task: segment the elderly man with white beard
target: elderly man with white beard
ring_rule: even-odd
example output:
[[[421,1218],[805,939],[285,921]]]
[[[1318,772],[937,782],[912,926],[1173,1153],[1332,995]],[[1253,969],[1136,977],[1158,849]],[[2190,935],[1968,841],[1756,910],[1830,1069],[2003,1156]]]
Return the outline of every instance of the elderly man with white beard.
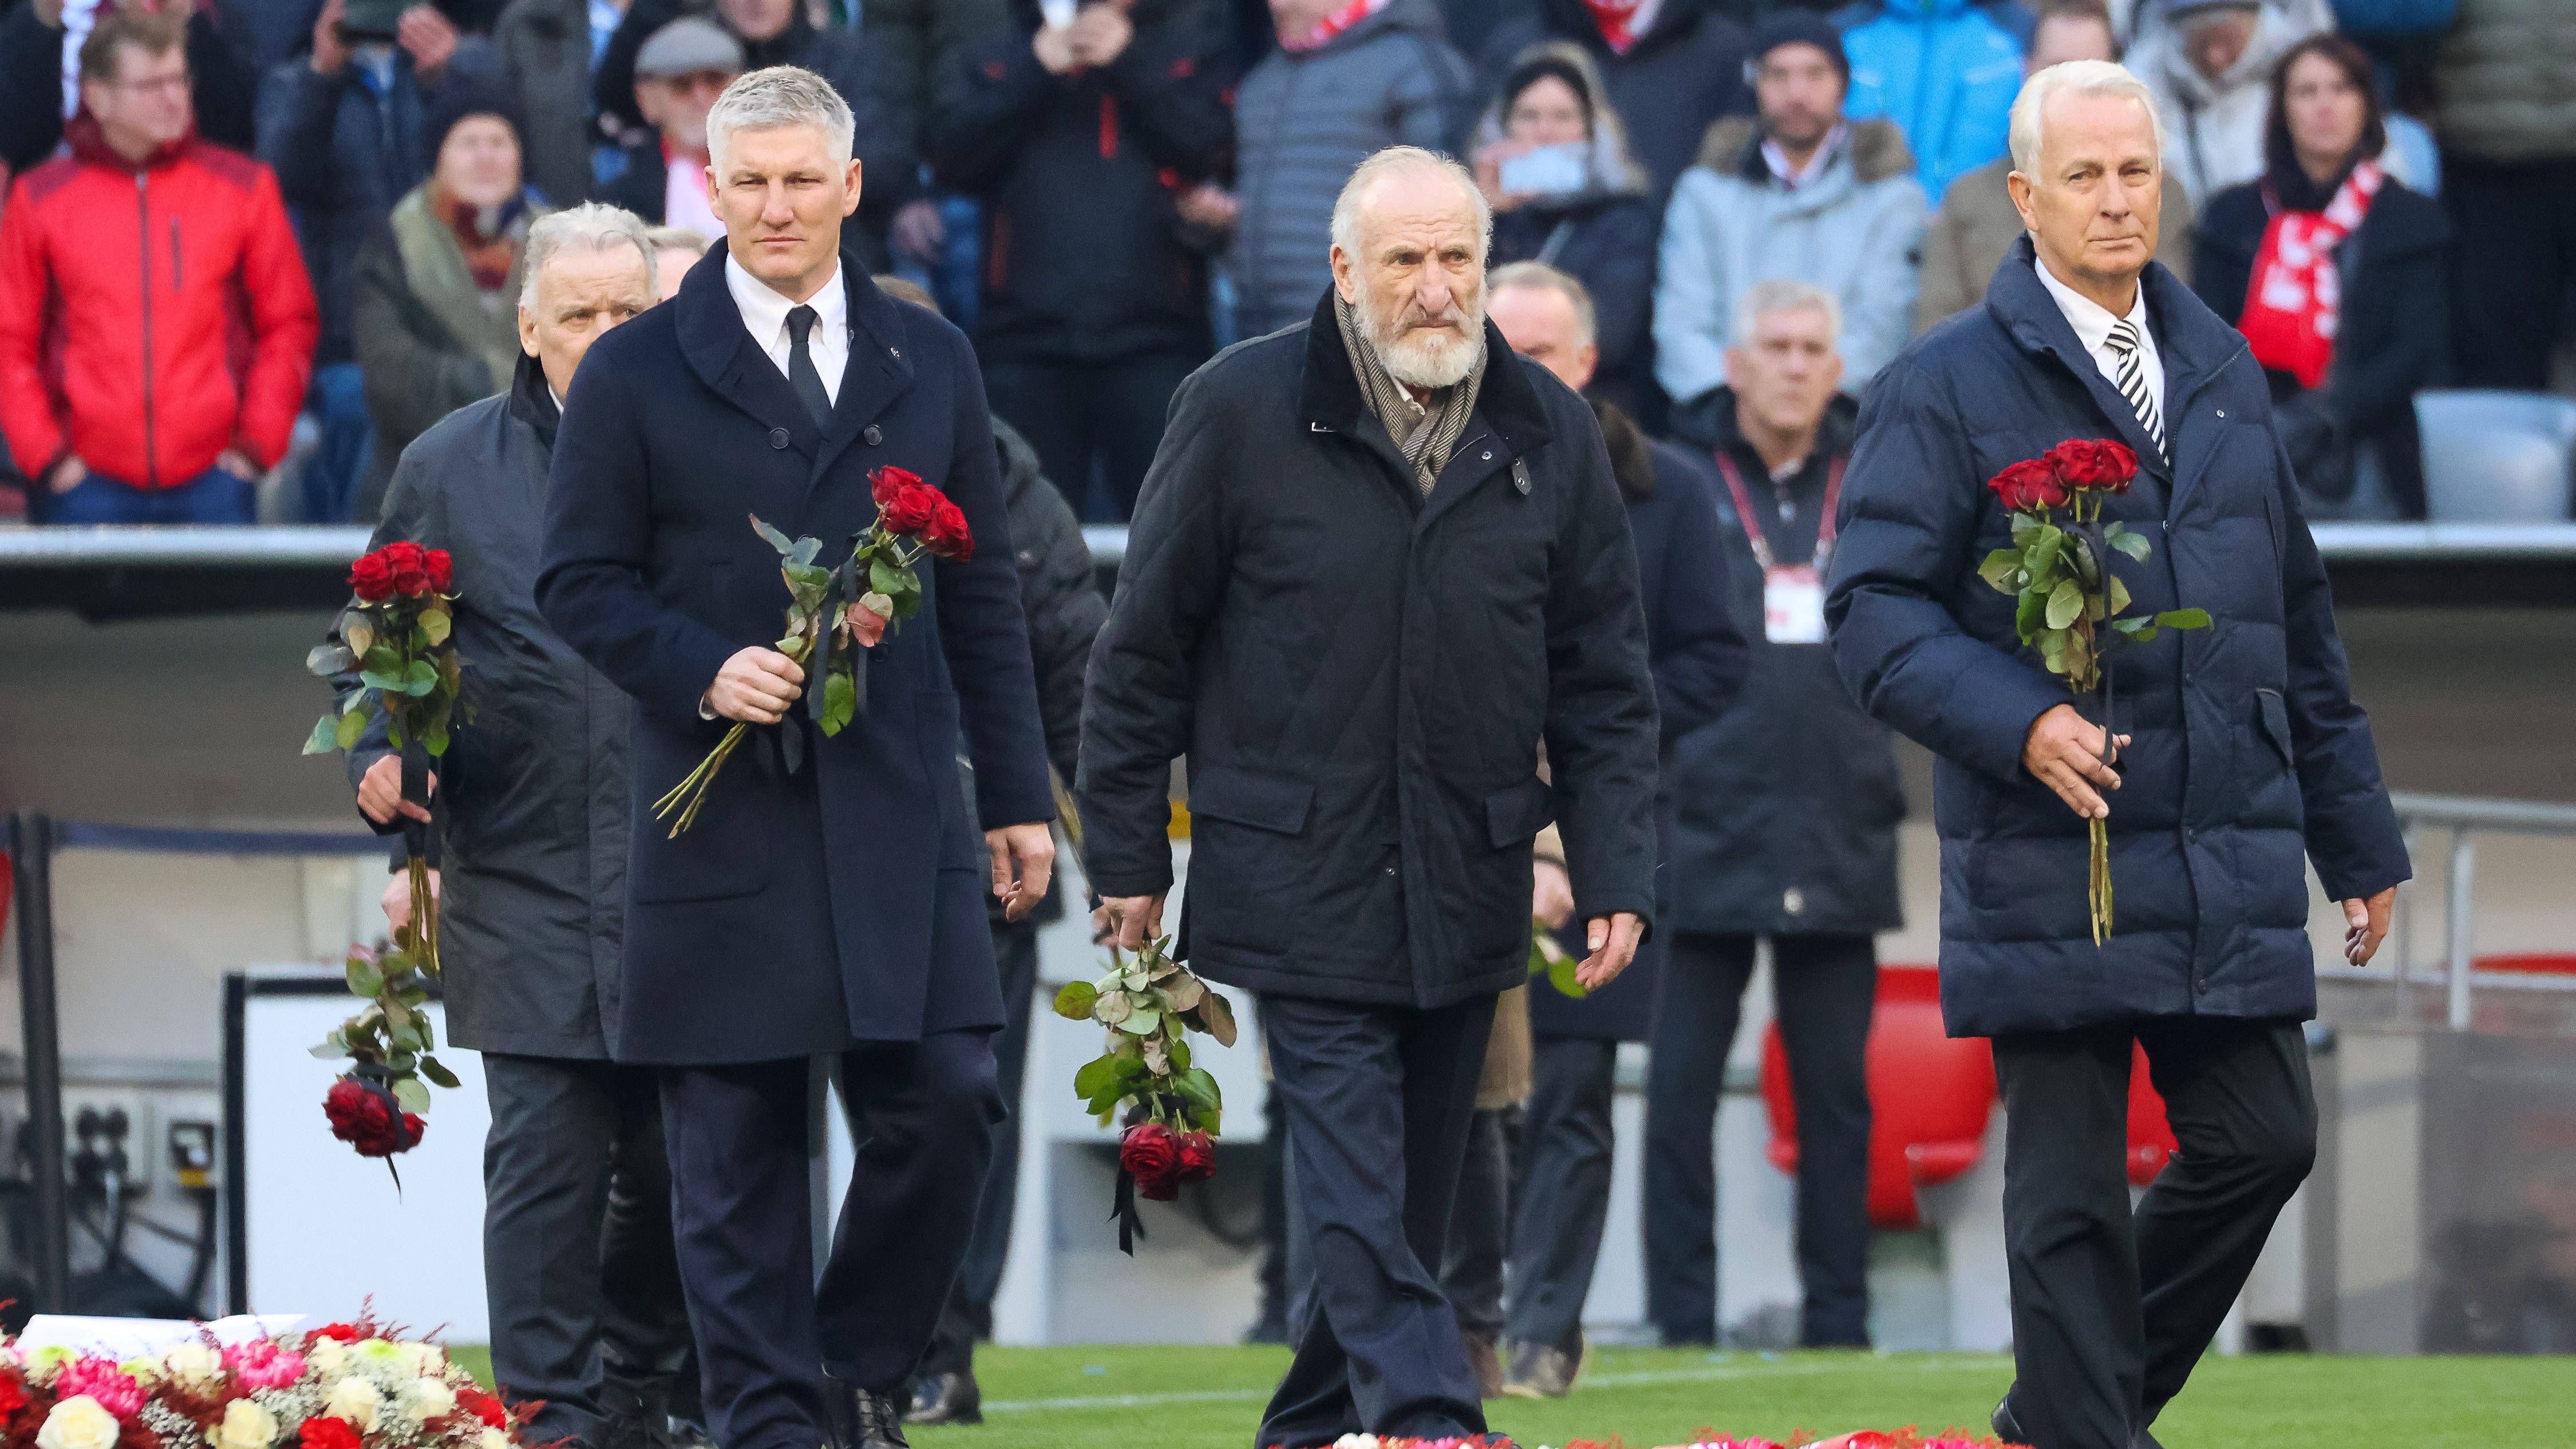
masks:
[[[1171,873],[1170,762],[1186,755],[1194,854],[1177,949],[1205,977],[1254,993],[1289,1131],[1296,1229],[1310,1245],[1315,1283],[1291,1335],[1297,1354],[1264,1417],[1257,1444],[1302,1449],[1358,1432],[1443,1439],[1483,1433],[1478,1387],[1437,1275],[1496,994],[1526,978],[1534,835],[1558,821],[1587,946],[1580,975],[1596,988],[1626,969],[1652,915],[1657,719],[1635,560],[1611,466],[1589,405],[1541,368],[1516,356],[1483,315],[1489,213],[1469,174],[1430,151],[1393,147],[1361,163],[1334,208],[1331,287],[1308,324],[1231,347],[1183,384],[1139,503],[1111,615],[1091,660],[1078,787],[1103,925],[1128,949],[1160,934]]]

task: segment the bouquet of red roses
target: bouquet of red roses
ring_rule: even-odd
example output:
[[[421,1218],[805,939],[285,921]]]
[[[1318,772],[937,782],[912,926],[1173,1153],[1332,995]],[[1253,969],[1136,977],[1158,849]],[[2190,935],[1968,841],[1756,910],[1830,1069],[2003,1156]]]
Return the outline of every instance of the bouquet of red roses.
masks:
[[[1221,1128],[1222,1097],[1215,1076],[1194,1064],[1185,1031],[1202,1032],[1231,1047],[1238,1032],[1228,1000],[1166,954],[1170,938],[1148,941],[1131,960],[1113,948],[1108,972],[1096,982],[1071,981],[1058,993],[1053,1009],[1066,1019],[1095,1021],[1107,1030],[1104,1052],[1075,1073],[1074,1091],[1104,1123],[1125,1106],[1132,1118],[1122,1138],[1114,1219],[1120,1224],[1120,1249],[1129,1253],[1138,1226],[1132,1196],[1170,1202],[1180,1186],[1214,1175],[1213,1138]]]
[[[449,553],[398,540],[356,560],[349,574],[353,597],[335,623],[332,640],[308,654],[308,670],[343,686],[333,708],[316,723],[303,748],[306,755],[353,748],[377,718],[402,762],[404,800],[427,805],[429,762],[447,751],[459,703],[462,662],[453,645],[452,562]],[[352,1059],[353,1067],[332,1088],[325,1104],[335,1134],[366,1155],[388,1157],[416,1144],[431,1099],[422,1078],[452,1089],[459,1083],[434,1057],[434,1030],[423,1009],[439,968],[437,903],[428,881],[426,825],[403,819],[412,919],[382,954],[357,947],[344,965],[350,991],[370,1003],[313,1050],[316,1057]]]
[[[972,557],[974,543],[962,509],[911,471],[887,465],[868,474],[878,512],[873,525],[850,538],[851,554],[836,569],[819,565],[822,542],[813,538],[792,539],[753,515],[750,524],[782,557],[782,576],[790,596],[786,631],[774,647],[808,670],[808,712],[827,738],[847,726],[864,706],[865,673],[858,668],[856,650],[876,646],[896,622],[918,613],[922,592],[916,566],[925,554],[963,561]],[[672,819],[671,839],[692,825],[719,770],[747,735],[747,726],[736,721],[702,763],[655,804],[654,819]],[[803,736],[788,728],[776,736],[788,772],[801,768]]]
[[[2163,629],[2197,629],[2211,623],[2205,610],[2189,608],[2123,618],[2132,596],[2110,564],[2115,552],[2142,564],[2152,555],[2148,537],[2117,521],[2101,522],[2104,497],[2127,492],[2137,474],[2137,458],[2126,445],[2107,439],[2070,439],[2038,457],[2014,463],[1992,478],[1988,485],[2012,516],[2012,545],[1989,553],[1978,572],[1991,587],[2017,598],[2016,629],[2022,643],[2038,652],[2045,669],[2064,678],[2073,693],[2097,698],[2105,737],[2105,765],[2116,759],[2110,662],[2122,648],[2151,641]],[[2092,929],[2097,945],[2112,933],[2112,900],[2106,822],[2090,819],[2089,891]]]

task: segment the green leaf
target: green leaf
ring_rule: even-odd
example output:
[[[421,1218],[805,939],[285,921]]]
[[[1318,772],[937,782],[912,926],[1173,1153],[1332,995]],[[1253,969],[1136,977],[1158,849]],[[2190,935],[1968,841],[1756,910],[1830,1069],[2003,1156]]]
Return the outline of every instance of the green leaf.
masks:
[[[453,1090],[461,1086],[459,1079],[447,1068],[433,1057],[423,1056],[419,1065],[422,1074],[439,1087]]]
[[[1090,1018],[1098,996],[1097,990],[1090,983],[1075,981],[1065,985],[1056,996],[1052,1007],[1056,1014],[1069,1020],[1080,1021]]]
[[[2110,546],[2138,562],[2146,562],[2151,554],[2151,543],[2142,533],[2122,531],[2108,536]]]
[[[452,617],[446,609],[426,609],[420,615],[420,628],[429,645],[434,647],[443,644],[452,636]]]
[[[1589,994],[1577,977],[1579,962],[1570,955],[1550,962],[1547,971],[1549,984],[1561,994],[1574,999],[1581,999]]]
[[[344,1043],[334,1040],[327,1040],[309,1049],[309,1054],[315,1058],[325,1060],[335,1060],[348,1055],[348,1049]]]
[[[334,737],[339,748],[348,749],[353,747],[364,732],[369,717],[361,711],[353,710],[339,717],[334,728]]]
[[[1204,1069],[1192,1068],[1176,1075],[1172,1084],[1174,1091],[1185,1100],[1203,1109],[1214,1110],[1221,1108],[1221,1092],[1216,1078]]]
[[[342,640],[355,655],[363,657],[371,651],[375,643],[375,635],[373,623],[361,611],[345,611],[339,620],[338,631]]]
[[[893,564],[882,556],[871,560],[868,573],[869,582],[874,591],[897,597],[917,590],[917,584],[910,569]]]
[[[1236,1043],[1238,1029],[1227,998],[1221,993],[1210,987],[1206,992],[1195,1012],[1202,1029],[1215,1038],[1221,1046],[1230,1048]]]
[[[2016,512],[2009,515],[2012,535],[2015,545],[2026,549],[2040,531],[2050,526],[2030,515]]]
[[[344,644],[333,643],[317,646],[308,653],[307,666],[309,671],[317,676],[327,678],[347,671],[355,666],[358,656]]]
[[[1999,548],[1989,553],[1979,568],[1979,576],[1998,591],[2009,593],[2017,591],[2022,562],[2021,550],[2012,548]]]
[[[1132,1035],[1142,1036],[1157,1030],[1162,1024],[1163,1014],[1159,1009],[1147,1007],[1133,1010],[1118,1025],[1119,1029]]]
[[[302,754],[309,755],[328,753],[338,747],[339,718],[327,713],[319,718],[303,747]]]
[[[2039,637],[2038,643],[2044,665],[2051,673],[2066,673],[2068,632],[2060,627],[2043,631]]]
[[[406,1076],[392,1082],[392,1091],[398,1105],[407,1113],[424,1114],[430,1111],[432,1104],[428,1088],[419,1078]]]
[[[381,691],[399,693],[407,691],[408,672],[400,667],[398,660],[387,668],[379,670],[372,665],[360,674],[361,682],[367,687]]]
[[[2044,628],[2047,597],[2046,593],[2033,589],[2025,589],[2019,596],[2016,615],[2017,634],[2026,645],[2034,643]]]
[[[782,532],[767,524],[756,515],[751,515],[750,520],[757,533],[784,557],[793,557],[797,545]]]
[[[1175,1036],[1169,1044],[1168,1055],[1172,1069],[1176,1072],[1185,1072],[1190,1069],[1192,1062],[1192,1053],[1183,1036]]]
[[[2059,564],[2069,536],[2053,524],[2044,528],[2027,552],[2027,562],[2031,583],[2035,586],[2045,582]]]
[[[2132,601],[2130,592],[2123,581],[2114,574],[2108,579],[2108,614],[2119,615],[2128,608]]]
[[[2052,629],[2064,629],[2075,621],[2083,611],[2084,593],[2080,585],[2073,579],[2060,580],[2048,597],[2045,616],[2048,627]]]
[[[353,957],[346,964],[345,973],[349,990],[357,997],[372,1000],[384,990],[384,979],[376,965],[362,958]]]
[[[417,659],[411,663],[407,672],[402,692],[416,697],[428,695],[439,684],[439,670],[431,660]]]
[[[2133,643],[2142,644],[2153,641],[2160,631],[2151,617],[2114,620],[2112,626]]]
[[[2211,616],[2204,610],[2197,607],[2161,612],[2154,616],[2154,622],[2163,627],[2181,630],[2197,629],[2211,627]]]
[[[806,537],[798,540],[789,556],[796,564],[809,566],[813,565],[822,545],[820,538]]]
[[[1077,1071],[1072,1086],[1077,1097],[1089,1100],[1116,1086],[1121,1079],[1121,1058],[1104,1055],[1087,1063]]]
[[[1112,1028],[1121,1026],[1134,1011],[1134,1005],[1124,990],[1118,988],[1118,983],[1112,983],[1112,989],[1103,990],[1099,993],[1093,1016],[1101,1024]]]
[[[835,735],[853,719],[855,714],[855,683],[852,675],[838,667],[830,672],[825,683],[824,710],[817,723],[827,737]]]

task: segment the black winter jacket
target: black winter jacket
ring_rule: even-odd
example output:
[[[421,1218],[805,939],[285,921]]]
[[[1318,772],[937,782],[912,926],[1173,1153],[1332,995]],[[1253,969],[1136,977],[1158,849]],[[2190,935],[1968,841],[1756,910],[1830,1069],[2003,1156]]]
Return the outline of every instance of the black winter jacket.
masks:
[[[2390,178],[2375,196],[2363,221],[2336,252],[2341,301],[2332,368],[2323,386],[2311,392],[2285,372],[2267,372],[2290,456],[2302,479],[2323,479],[2329,492],[2350,488],[2353,448],[2366,441],[2378,450],[2395,500],[2414,518],[2425,514],[2421,447],[2412,394],[2441,381],[2449,360],[2450,226],[2442,205]],[[2197,225],[2193,285],[2201,300],[2232,326],[2242,318],[2254,262],[2275,209],[2270,197],[2318,210],[2331,198],[2333,187],[2316,188],[2299,174],[2229,188],[2212,199]]]
[[[1560,818],[1580,915],[1651,914],[1656,713],[1634,549],[1591,409],[1486,327],[1489,365],[1472,418],[1428,499],[1362,396],[1327,294],[1310,324],[1230,347],[1179,389],[1163,447],[1143,488],[1109,622],[1095,651],[1085,712],[1080,785],[1093,887],[1108,897],[1160,894],[1172,884],[1167,801],[1171,761],[1189,757],[1193,850],[1180,947],[1210,977],[1251,990],[1430,1008],[1500,991],[1526,979],[1533,835]],[[1544,742],[1554,786],[1536,773]]]
[[[1638,159],[1651,174],[1657,217],[1679,176],[1694,162],[1706,131],[1720,116],[1750,113],[1753,101],[1744,77],[1749,39],[1743,27],[1725,16],[1716,0],[1664,0],[1650,29],[1624,53],[1611,51],[1582,0],[1539,0],[1540,17],[1509,20],[1495,28],[1479,58],[1480,95],[1498,94],[1520,52],[1545,39],[1565,39],[1583,45],[1598,66]]]
[[[1742,699],[1713,727],[1676,742],[1668,759],[1665,793],[1673,803],[1675,830],[1667,852],[1661,906],[1666,930],[1770,934],[1871,933],[1901,925],[1895,828],[1905,809],[1889,730],[1854,705],[1824,644],[1772,643],[1765,635],[1764,576],[1723,476],[1711,476],[1709,494],[1728,569],[1727,605],[1750,643],[1751,664]],[[1777,561],[1791,565],[1814,561],[1831,472],[1851,451],[1850,414],[1840,400],[1829,410],[1806,467],[1780,487],[1737,428],[1733,390],[1721,388],[1675,412],[1674,433],[1701,460],[1723,451],[1734,465]],[[1785,520],[1778,508],[1784,493],[1795,515]]]
[[[978,352],[988,365],[998,361],[1113,361],[1142,352],[1182,352],[1195,360],[1208,352],[1207,252],[1215,238],[1189,235],[1173,207],[1177,194],[1227,171],[1234,135],[1224,38],[1196,0],[1147,0],[1134,11],[1135,37],[1108,67],[1055,77],[1037,61],[1030,46],[1040,15],[1030,0],[1010,34],[967,50],[941,78],[924,129],[926,150],[942,187],[976,196],[985,203],[983,301],[975,329]]]
[[[2335,900],[2370,896],[2411,874],[2365,714],[2353,698],[2328,586],[2273,421],[2267,385],[2244,342],[2159,263],[2140,280],[2166,375],[2165,416],[2176,462],[2169,467],[2043,288],[2026,237],[1999,268],[1983,303],[1934,326],[1870,385],[1845,490],[1826,603],[1837,665],[1864,708],[1934,750],[1942,880],[1940,975],[1945,1022],[1956,1036],[2057,1029],[2152,1016],[2305,1017],[2315,1005],[2304,856]],[[1981,560],[2010,541],[2009,518],[1986,485],[1997,472],[2074,437],[2126,441],[2144,464],[2136,485],[2102,510],[2150,538],[2152,558],[2118,566],[2139,614],[2196,606],[2213,616],[2212,628],[2166,634],[2118,657],[2113,673],[2119,731],[2132,735],[2108,821],[2115,931],[2100,947],[2088,931],[2086,826],[2020,763],[2028,727],[2070,695],[2016,639],[2013,600],[1978,577]]]

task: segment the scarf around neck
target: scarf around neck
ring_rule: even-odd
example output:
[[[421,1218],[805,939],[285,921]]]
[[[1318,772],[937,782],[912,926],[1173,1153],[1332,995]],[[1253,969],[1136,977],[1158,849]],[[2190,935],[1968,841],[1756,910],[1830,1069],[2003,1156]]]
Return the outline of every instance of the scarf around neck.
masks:
[[[1369,405],[1414,471],[1416,486],[1427,498],[1465,428],[1475,406],[1487,360],[1479,337],[1479,357],[1460,383],[1437,391],[1428,407],[1416,408],[1407,389],[1390,375],[1368,339],[1364,322],[1336,289],[1333,305],[1344,347]]]
[[[2334,254],[2361,223],[2386,176],[2377,161],[2364,160],[2353,166],[2321,211],[2286,204],[2274,182],[2264,182],[2264,199],[2272,214],[2258,249],[2239,325],[2257,362],[2268,369],[2291,374],[2304,389],[2321,386],[2333,360],[2340,310],[2340,276]]]

